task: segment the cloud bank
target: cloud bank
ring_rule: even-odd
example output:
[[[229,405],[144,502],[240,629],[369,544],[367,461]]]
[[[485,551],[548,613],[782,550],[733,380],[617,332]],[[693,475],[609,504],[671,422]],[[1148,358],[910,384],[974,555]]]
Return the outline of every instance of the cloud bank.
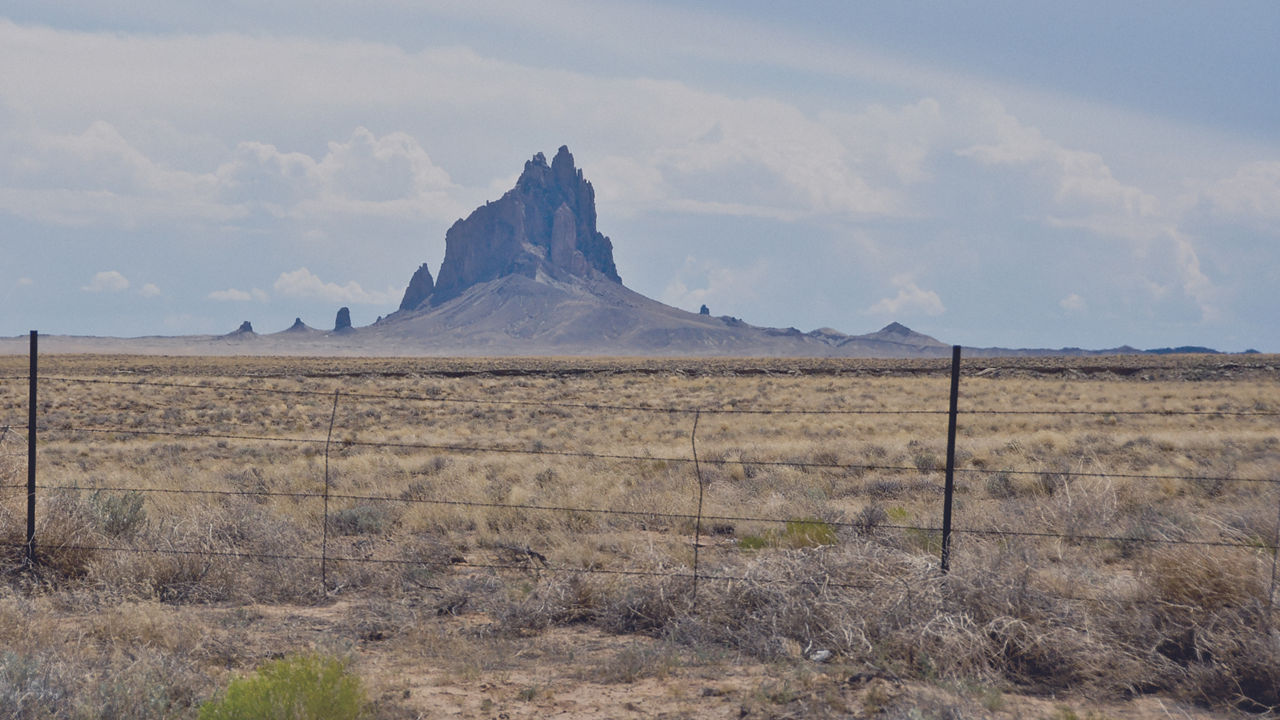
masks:
[[[1280,141],[1273,132],[1250,141],[1149,110],[1126,108],[1019,77],[991,77],[861,43],[832,43],[822,27],[779,18],[602,2],[587,27],[575,6],[552,3],[537,11],[517,4],[409,8],[374,3],[359,21],[332,8],[314,11],[318,30],[277,27],[268,15],[240,9],[228,17],[86,13],[77,28],[0,18],[0,98],[0,226],[9,236],[46,236],[39,253],[17,258],[0,283],[33,296],[28,317],[68,318],[52,295],[59,286],[151,304],[128,316],[144,325],[122,327],[115,307],[84,313],[85,326],[58,330],[136,335],[189,320],[193,332],[227,325],[248,301],[278,323],[352,303],[389,313],[418,263],[439,264],[448,225],[509,187],[524,159],[567,142],[597,190],[601,229],[614,238],[622,274],[631,287],[691,310],[704,303],[753,323],[862,331],[861,318],[907,321],[950,342],[1015,345],[1210,344],[1280,348],[1280,332],[1252,298],[1270,291],[1280,265]]]

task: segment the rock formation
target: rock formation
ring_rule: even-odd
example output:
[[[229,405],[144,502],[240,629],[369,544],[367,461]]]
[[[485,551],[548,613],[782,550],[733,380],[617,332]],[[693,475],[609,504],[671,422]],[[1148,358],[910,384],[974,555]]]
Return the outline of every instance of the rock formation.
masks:
[[[310,329],[301,319],[300,317],[296,317],[294,323],[284,332],[302,332]]]
[[[893,322],[880,329],[878,333],[886,335],[895,335],[905,337],[910,335],[914,332],[898,322]]]
[[[621,284],[613,258],[611,240],[596,230],[596,213],[593,188],[576,167],[568,147],[561,146],[549,166],[541,152],[528,161],[514,188],[497,200],[475,209],[466,219],[457,221],[447,232],[445,257],[433,288],[425,265],[417,269],[406,291],[399,309],[409,311],[446,302],[474,285],[510,275],[537,278],[539,271],[553,278],[601,278]]]
[[[875,335],[853,336],[828,330],[805,333],[795,328],[761,328],[726,314],[713,318],[706,304],[696,314],[647,298],[623,285],[614,262],[612,241],[598,231],[594,190],[563,145],[549,164],[542,152],[527,161],[513,188],[454,223],[447,231],[445,257],[434,280],[426,264],[418,267],[403,294],[399,310],[358,331],[362,347],[379,345],[409,354],[510,355],[657,355],[822,357],[827,356],[945,356],[950,347],[895,323]],[[345,324],[340,316],[335,333],[317,333],[340,338]]]
[[[337,332],[350,331],[352,327],[349,308],[344,306],[339,309],[336,316],[334,331]]]
[[[430,297],[434,288],[432,276],[427,264],[423,263],[414,273],[404,294],[399,307],[401,311],[414,310]]]
[[[242,322],[242,323],[239,327],[233,334],[250,334],[254,333],[254,331],[250,321],[247,320]]]

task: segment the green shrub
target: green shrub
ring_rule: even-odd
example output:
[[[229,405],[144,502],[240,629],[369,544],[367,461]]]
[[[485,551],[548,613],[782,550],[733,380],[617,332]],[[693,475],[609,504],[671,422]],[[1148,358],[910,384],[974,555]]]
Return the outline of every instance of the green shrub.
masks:
[[[143,493],[131,490],[120,493],[108,493],[98,489],[89,496],[89,503],[96,513],[99,530],[112,537],[129,537],[141,530],[146,521]]]
[[[390,531],[394,523],[394,519],[388,509],[381,505],[363,504],[339,510],[330,516],[329,520],[331,530],[342,535],[377,535],[384,534]]]
[[[885,523],[888,519],[888,515],[882,506],[873,503],[866,506],[859,511],[853,520],[852,524],[856,531],[861,534],[868,534],[872,532],[879,526]]]
[[[201,706],[198,716],[199,720],[354,720],[365,715],[366,696],[359,678],[348,673],[344,661],[315,654],[306,654],[287,657],[267,664],[254,675],[232,681],[222,698],[210,701]]]
[[[785,528],[780,532],[771,530],[761,535],[745,535],[738,539],[737,545],[740,550],[758,550],[772,547],[793,548],[791,549],[808,548],[836,544],[838,539],[835,527],[824,521],[812,518],[786,520]]]
[[[835,528],[830,524],[821,520],[812,518],[792,519],[786,522],[784,533],[785,543],[793,548],[805,548],[836,544],[838,540]]]
[[[1010,475],[1006,472],[998,472],[987,477],[985,484],[988,495],[993,498],[1002,499],[1007,499],[1016,497],[1018,491]]]
[[[914,454],[912,459],[915,466],[922,474],[928,474],[938,471],[943,465],[937,456],[929,452],[921,451]]]

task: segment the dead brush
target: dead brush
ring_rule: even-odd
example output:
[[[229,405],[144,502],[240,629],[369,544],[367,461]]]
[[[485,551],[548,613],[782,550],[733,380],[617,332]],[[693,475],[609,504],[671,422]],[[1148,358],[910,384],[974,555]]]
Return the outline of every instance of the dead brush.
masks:
[[[586,622],[616,633],[639,633],[689,646],[730,648],[764,660],[801,659],[814,650],[830,651],[842,663],[902,677],[1011,684],[1039,692],[1091,689],[1117,694],[1163,689],[1200,702],[1228,696],[1255,709],[1270,702],[1279,670],[1273,637],[1245,630],[1249,612],[1259,622],[1257,586],[1229,582],[1241,568],[1228,566],[1195,590],[1165,585],[1156,603],[1140,602],[1142,590],[1110,589],[1088,598],[1067,597],[1036,582],[1031,568],[1034,557],[991,547],[990,562],[958,569],[948,576],[939,575],[929,559],[867,542],[725,557],[701,571],[697,595],[686,572],[658,579],[548,572],[480,600],[498,627],[514,633],[534,632],[558,625]],[[1174,610],[1190,602],[1202,608],[1199,615],[1178,618]],[[1176,647],[1190,627],[1200,650]],[[1217,607],[1223,602],[1253,604],[1227,611]]]
[[[490,607],[496,622],[506,630],[515,632],[538,631],[551,627],[594,621],[598,619],[612,593],[608,578],[577,573],[558,573],[537,582],[527,593],[517,591],[514,597],[509,596]]]
[[[952,641],[939,649],[951,654],[967,650],[978,662],[978,672],[970,677],[993,679],[1042,692],[1089,688],[1118,694],[1129,690],[1143,670],[1143,658],[1116,634],[1123,626],[1109,627],[1110,623],[1128,615],[1128,606],[1105,596],[1088,600],[1069,597],[1037,582],[1029,567],[1019,573],[1022,558],[1010,553],[983,568],[967,568],[954,572],[947,580],[947,614],[955,618],[965,618],[973,623],[963,642]],[[959,677],[948,673],[949,680]]]
[[[25,442],[25,438],[20,438],[17,432],[8,425],[0,425],[0,507],[7,507],[11,502],[16,503],[20,496],[25,500],[25,494],[21,492],[24,488],[20,483],[22,479],[21,473],[25,471],[24,449],[21,444]]]
[[[5,717],[17,720],[76,720],[89,717],[105,720],[159,720],[191,716],[202,697],[210,691],[208,677],[192,659],[143,649],[131,653],[128,659],[106,653],[79,657],[71,661],[50,651],[22,652],[0,651],[0,706],[5,707]]]
[[[309,539],[301,529],[247,498],[230,496],[222,503],[195,511],[183,520],[162,519],[127,539],[115,538],[111,547],[100,548],[91,562],[86,563],[81,576],[86,583],[112,596],[153,598],[172,603],[207,603],[233,600],[246,601],[298,600],[315,595],[317,564],[297,557]]]
[[[652,644],[635,642],[617,651],[613,656],[598,664],[585,668],[576,674],[579,678],[593,682],[607,684],[630,684],[645,678],[663,679],[677,671],[681,665],[681,659],[676,646],[659,641]]]
[[[1156,549],[1147,556],[1143,577],[1150,598],[1147,621],[1154,636],[1148,639],[1151,651],[1162,660],[1157,665],[1165,671],[1160,684],[1188,699],[1202,703],[1225,699],[1241,709],[1257,712],[1280,710],[1280,627],[1276,627],[1264,574],[1270,570],[1260,557],[1217,548],[1177,547]]]
[[[41,571],[52,579],[79,579],[86,575],[105,541],[98,529],[98,521],[92,508],[82,500],[78,492],[61,491],[51,494],[37,513],[36,532],[36,556]],[[23,536],[18,545],[26,543]]]
[[[202,664],[199,648],[204,638],[201,627],[175,628],[160,615],[143,610],[151,619],[162,618],[153,626],[132,610],[106,609],[92,594],[73,599],[63,594],[41,592],[14,594],[0,593],[0,712],[0,716],[20,720],[79,720],[83,718],[161,720],[193,716],[196,704],[212,690],[212,676]],[[91,627],[69,639],[69,626],[53,618],[49,611],[66,603],[91,613],[86,616]]]

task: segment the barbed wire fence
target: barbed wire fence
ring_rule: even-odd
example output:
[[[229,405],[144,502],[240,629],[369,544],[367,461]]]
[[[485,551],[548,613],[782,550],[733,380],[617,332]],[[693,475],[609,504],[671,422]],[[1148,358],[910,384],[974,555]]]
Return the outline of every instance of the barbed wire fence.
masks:
[[[1276,418],[1280,413],[1267,410],[1144,410],[1140,411],[1051,409],[958,410],[956,400],[960,359],[958,347],[953,356],[950,406],[949,410],[694,407],[463,397],[334,389],[288,389],[202,382],[194,383],[34,375],[20,376],[0,378],[0,382],[30,382],[33,396],[37,384],[97,386],[119,391],[156,390],[214,392],[224,396],[272,394],[332,401],[326,417],[318,416],[310,434],[220,432],[210,428],[140,427],[104,423],[32,422],[24,435],[18,423],[0,424],[0,490],[26,490],[30,509],[35,507],[36,493],[104,492],[189,497],[242,497],[255,499],[322,500],[320,553],[272,552],[98,544],[62,545],[61,550],[317,563],[322,593],[333,590],[328,577],[329,564],[415,565],[419,560],[333,553],[330,548],[331,502],[392,503],[527,514],[552,513],[659,521],[693,527],[692,564],[688,567],[659,568],[574,566],[553,563],[531,546],[513,548],[516,559],[509,562],[470,560],[461,565],[478,570],[595,574],[688,579],[696,596],[699,581],[742,581],[746,578],[701,570],[700,557],[706,527],[745,523],[780,526],[798,522],[796,517],[773,517],[759,513],[703,513],[703,497],[707,482],[703,468],[731,466],[847,472],[918,473],[944,476],[939,525],[917,524],[884,518],[821,520],[825,526],[850,533],[887,532],[915,534],[938,552],[937,572],[949,572],[953,536],[1060,540],[1069,542],[1208,547],[1271,554],[1268,609],[1274,609],[1280,551],[1280,501],[1277,497],[1277,521],[1270,540],[1172,537],[1138,533],[1110,534],[1005,528],[975,524],[953,526],[952,503],[956,480],[1043,475],[1043,471],[955,466],[958,416],[1252,417]],[[540,503],[479,501],[467,499],[332,491],[330,463],[334,452],[354,449],[563,459],[624,464],[661,463],[687,467],[697,491],[687,512]],[[154,487],[138,484],[34,482],[34,466],[28,463],[29,484],[15,482],[24,443],[33,459],[36,436],[74,441],[81,438],[202,440],[220,444],[260,444],[301,448],[323,459],[322,492],[241,488],[237,489]],[[382,401],[524,408],[572,413],[649,413],[688,420],[688,454],[609,452],[532,444],[362,440],[355,436],[335,437],[339,407]],[[699,452],[699,423],[704,417],[718,416],[883,416],[928,415],[948,418],[947,456],[944,468],[867,462],[857,463],[820,458],[753,459],[718,457]],[[1212,485],[1242,483],[1274,486],[1280,496],[1280,478],[1209,474],[1125,473],[1079,470],[1055,470],[1059,479],[1092,478],[1138,482],[1174,481]],[[33,514],[29,514],[24,543],[6,543],[22,549],[26,563],[38,567],[40,547]],[[873,590],[868,584],[830,581],[832,587]]]

